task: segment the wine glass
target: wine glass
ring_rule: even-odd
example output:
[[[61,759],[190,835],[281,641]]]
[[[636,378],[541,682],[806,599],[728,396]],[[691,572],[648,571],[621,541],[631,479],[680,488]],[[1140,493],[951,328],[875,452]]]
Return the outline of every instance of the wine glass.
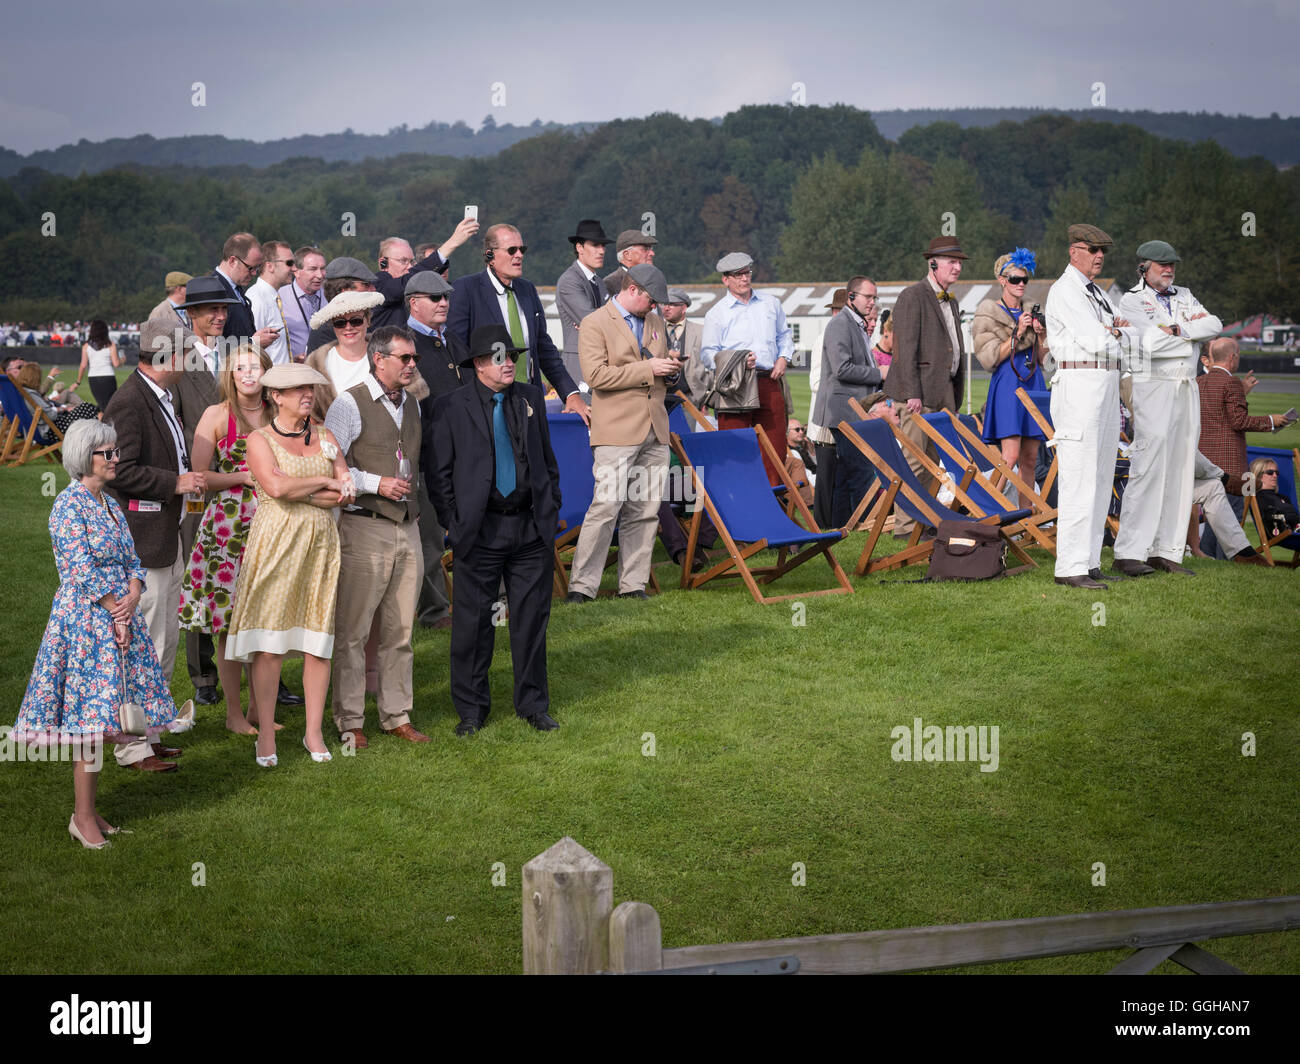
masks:
[[[397,463],[396,474],[397,478],[409,482],[412,474],[412,467],[410,459],[399,452]],[[406,501],[406,496],[404,495],[401,501]]]

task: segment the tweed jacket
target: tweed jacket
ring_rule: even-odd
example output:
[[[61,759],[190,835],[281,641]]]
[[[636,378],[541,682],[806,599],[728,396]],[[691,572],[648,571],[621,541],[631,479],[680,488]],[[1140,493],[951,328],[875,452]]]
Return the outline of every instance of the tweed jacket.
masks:
[[[666,379],[655,375],[640,349],[643,345],[654,357],[667,357],[666,325],[657,312],[646,314],[642,345],[638,344],[614,299],[584,318],[580,331],[579,352],[584,376],[592,390],[590,437],[592,445],[634,446],[642,443],[652,428],[659,443],[668,443],[668,418],[664,403]]]
[[[694,405],[699,406],[703,398],[712,387],[714,379],[714,371],[705,367],[700,360],[700,353],[703,330],[703,326],[688,319],[681,323],[680,354],[684,361],[678,387]],[[673,326],[665,326],[671,330]]]
[[[1249,416],[1244,386],[1240,380],[1222,368],[1212,368],[1197,379],[1201,408],[1201,431],[1198,448],[1203,455],[1230,476],[1228,492],[1241,495],[1241,478],[1248,467],[1245,432],[1270,432],[1274,423],[1266,416]]]
[[[920,398],[926,409],[957,409],[964,393],[965,382],[964,345],[959,312],[955,301],[940,302],[927,278],[900,292],[892,317],[894,332],[894,353],[884,391],[896,403],[904,403],[910,399]],[[942,316],[949,313],[955,322],[958,341],[958,368],[955,376],[950,374],[953,352],[948,330]]]

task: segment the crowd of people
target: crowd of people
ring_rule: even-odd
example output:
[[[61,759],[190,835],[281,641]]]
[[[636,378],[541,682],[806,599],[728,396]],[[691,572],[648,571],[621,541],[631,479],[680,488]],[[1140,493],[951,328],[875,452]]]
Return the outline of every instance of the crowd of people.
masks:
[[[168,694],[181,633],[199,703],[225,702],[225,727],[254,739],[257,766],[278,765],[276,705],[305,705],[304,750],[316,764],[332,760],[323,722],[332,681],[332,725],[348,753],[367,747],[365,695],[375,692],[380,734],[412,744],[431,741],[413,726],[413,627],[450,628],[450,693],[459,737],[478,733],[490,715],[488,673],[497,625],[509,624],[516,715],[537,731],[555,731],[545,664],[561,486],[547,412],[579,418],[588,426],[596,491],[576,541],[564,602],[578,606],[596,599],[617,530],[619,598],[645,599],[656,534],[679,565],[697,567],[714,531],[707,526],[692,558],[668,494],[669,412],[682,394],[723,429],[757,427],[773,445],[763,463],[774,486],[786,471],[808,494],[821,528],[843,527],[873,484],[840,428],[857,403],[926,450],[921,416],[957,408],[968,385],[961,318],[951,290],[967,258],[956,238],[939,236],[917,255],[925,270],[877,326],[878,289],[865,274],[845,283],[813,368],[809,425],[793,417],[785,375],[794,347],[781,302],[753,287],[754,259],[732,250],[716,262],[726,292],[697,323],[687,319],[691,299],[654,266],[656,238],[632,229],[609,239],[598,220],[582,219],[570,239],[575,259],[556,284],[563,348],[552,343],[535,286],[523,277],[527,243],[516,225],[499,222],[482,232],[483,268],[449,283],[449,258],[479,231],[469,217],[440,245],[383,240],[374,271],[361,261],[236,232],[209,274],[168,273],[163,298],[142,327],[134,371],[116,388],[121,356],[101,321],[91,324],[77,380],[88,377],[100,407],[68,423],[61,453],[73,483],[56,499],[49,521],[61,583],[13,735],[18,742],[112,742],[118,763],[137,772],[174,773],[181,751],[159,741],[193,722]],[[1259,564],[1238,523],[1247,471],[1244,432],[1283,428],[1289,419],[1249,417],[1233,340],[1216,338],[1223,325],[1174,280],[1177,253],[1161,240],[1139,247],[1138,280],[1115,308],[1096,285],[1111,239],[1094,225],[1069,228],[1069,264],[1040,311],[1022,300],[1037,257],[1017,247],[992,264],[999,289],[974,315],[974,356],[992,375],[983,436],[1032,485],[1044,435],[1014,393],[1043,387],[1050,367],[1059,474],[1056,583],[1097,590],[1114,578],[1180,571],[1195,500],[1210,524],[1199,550]],[[1124,403],[1132,419],[1132,465],[1111,577],[1101,575],[1100,558]],[[96,849],[116,830],[95,809],[95,774],[77,759],[71,836]],[[303,694],[286,689],[280,669],[287,654],[303,657]],[[442,579],[449,550],[456,584],[453,610]],[[1270,521],[1295,524],[1295,514],[1269,499]],[[1276,493],[1276,467],[1253,470],[1263,489]],[[122,703],[142,706],[146,719],[129,726]],[[894,535],[911,535],[907,515],[894,513]],[[601,275],[612,243],[618,266]]]

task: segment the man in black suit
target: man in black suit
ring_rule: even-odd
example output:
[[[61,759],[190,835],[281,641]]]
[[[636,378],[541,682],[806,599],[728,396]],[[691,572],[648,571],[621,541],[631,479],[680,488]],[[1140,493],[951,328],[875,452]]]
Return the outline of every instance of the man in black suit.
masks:
[[[589,409],[576,384],[565,368],[562,357],[547,331],[546,318],[535,287],[522,278],[524,255],[527,249],[517,228],[507,222],[489,226],[484,235],[485,271],[460,278],[455,282],[455,295],[447,323],[448,330],[468,343],[473,332],[481,326],[497,325],[506,327],[513,346],[527,355],[526,371],[519,372],[532,386],[542,387],[542,373],[564,401],[564,411],[577,413],[589,423]]]
[[[251,304],[242,290],[254,282],[261,272],[263,263],[263,254],[258,240],[252,233],[240,232],[229,237],[223,246],[221,262],[213,269],[213,276],[218,278],[234,300],[229,307],[222,336],[240,339],[252,339],[265,350],[275,339],[279,332],[269,327],[258,330],[255,325]]]
[[[560,498],[558,467],[551,446],[541,388],[515,380],[514,357],[518,352],[505,325],[491,325],[474,329],[464,365],[473,371],[474,381],[439,397],[433,404],[433,455],[423,468],[440,522],[447,528],[455,559],[455,606],[452,616],[450,684],[453,703],[460,718],[456,735],[471,735],[484,725],[490,709],[489,669],[494,649],[494,621],[499,622],[498,590],[504,577],[507,597],[516,713],[540,732],[560,727],[550,715],[546,660],[546,634],[551,606],[553,551]]]

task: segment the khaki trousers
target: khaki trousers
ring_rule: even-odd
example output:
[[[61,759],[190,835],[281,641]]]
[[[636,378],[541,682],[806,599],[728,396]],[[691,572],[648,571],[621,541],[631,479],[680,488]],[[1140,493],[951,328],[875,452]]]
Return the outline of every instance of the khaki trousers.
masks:
[[[145,620],[163,673],[169,684],[172,677],[179,637],[179,608],[184,571],[184,559],[178,538],[175,562],[168,568],[146,570],[145,587],[140,599],[139,608]],[[151,745],[147,740],[141,739],[130,743],[115,745],[114,754],[118,764],[124,766],[141,761],[152,755]]]
[[[918,421],[921,416],[935,412],[937,408],[923,407],[920,415],[912,415],[904,405],[899,407],[900,415],[899,431],[926,453],[933,461],[938,462],[938,457],[933,444],[918,426]],[[911,470],[926,491],[932,496],[936,494],[937,488],[933,478],[915,456],[905,448],[901,448]],[[894,510],[893,535],[898,536],[910,535],[915,525],[914,521],[903,512],[896,503]],[[854,507],[861,500],[853,500]]]
[[[408,723],[413,701],[413,654],[411,642],[416,605],[424,569],[418,521],[402,523],[343,513],[339,520],[340,565],[335,622],[333,720],[340,732],[362,729],[364,722],[366,670],[366,645],[374,626],[377,630],[378,689],[377,699],[380,727],[389,731]]]
[[[619,533],[618,582],[619,594],[644,589],[649,577],[659,509],[664,497],[669,459],[667,445],[658,443],[652,428],[640,444],[628,446],[593,446],[595,489],[592,503],[584,519],[576,546],[568,589],[594,598],[598,593],[610,542],[616,525]]]

